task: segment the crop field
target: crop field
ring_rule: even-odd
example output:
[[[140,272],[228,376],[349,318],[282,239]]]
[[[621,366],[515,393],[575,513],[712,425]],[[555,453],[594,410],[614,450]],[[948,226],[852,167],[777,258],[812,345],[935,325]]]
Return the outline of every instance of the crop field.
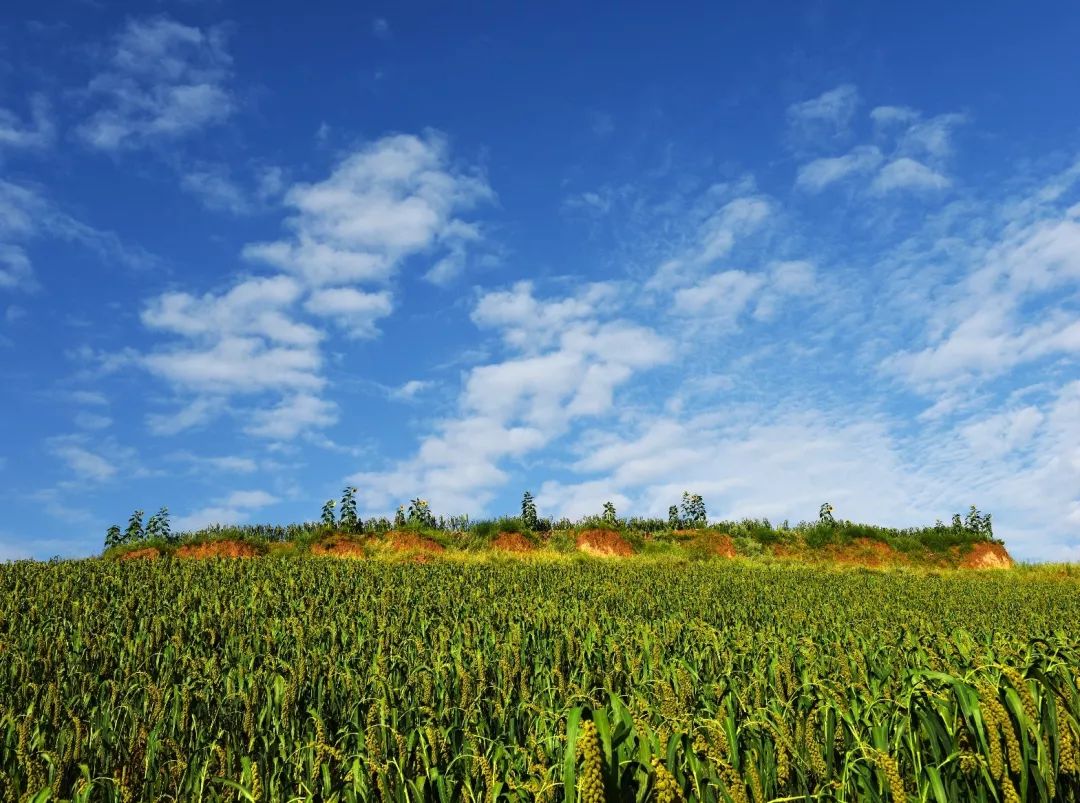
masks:
[[[554,800],[763,801],[1074,801],[1080,799],[1080,584],[1075,577],[1022,569],[1005,572],[886,572],[711,561],[492,558],[422,563],[306,557],[241,560],[17,563],[0,566],[0,801]]]

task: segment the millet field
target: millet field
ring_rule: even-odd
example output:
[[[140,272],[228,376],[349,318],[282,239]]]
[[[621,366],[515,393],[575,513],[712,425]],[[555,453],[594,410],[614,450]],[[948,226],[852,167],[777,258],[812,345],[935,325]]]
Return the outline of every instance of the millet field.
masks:
[[[22,562],[0,566],[0,801],[684,800],[689,801],[1074,801],[1080,799],[1080,581],[1067,570],[1019,568],[995,572],[835,569],[781,562],[637,557],[623,560],[546,554],[412,561],[299,556],[236,560]]]

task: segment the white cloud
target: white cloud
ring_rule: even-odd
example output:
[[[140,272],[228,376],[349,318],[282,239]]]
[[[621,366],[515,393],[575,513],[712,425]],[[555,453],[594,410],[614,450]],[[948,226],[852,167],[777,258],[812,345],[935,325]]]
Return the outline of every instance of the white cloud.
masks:
[[[382,39],[388,39],[391,35],[391,31],[389,23],[385,18],[379,17],[372,20],[372,32],[375,37]]]
[[[220,499],[213,505],[195,511],[189,514],[175,518],[173,522],[173,529],[178,532],[196,530],[216,524],[224,525],[244,523],[249,520],[252,512],[277,503],[280,499],[262,490],[235,491]]]
[[[901,157],[890,162],[883,167],[873,182],[872,189],[877,192],[884,193],[895,190],[941,190],[950,186],[950,180],[926,165],[909,157]]]
[[[312,327],[292,321],[285,312],[302,296],[303,288],[297,281],[285,276],[250,278],[237,283],[225,293],[218,295],[210,293],[197,297],[181,292],[168,292],[154,299],[141,313],[141,319],[146,326],[193,338],[252,335],[274,342],[297,346],[312,346],[320,340],[321,334]]]
[[[526,353],[550,347],[570,323],[592,317],[614,302],[619,289],[612,283],[593,283],[585,285],[575,295],[556,300],[537,299],[533,282],[520,281],[507,290],[486,291],[476,303],[471,315],[473,322],[483,328],[498,330],[507,346]]]
[[[728,255],[738,238],[758,229],[771,214],[772,208],[768,201],[759,197],[742,197],[729,202],[705,222],[701,230],[702,249],[699,256],[700,262],[707,263]]]
[[[772,263],[769,268],[765,285],[754,309],[753,316],[757,321],[770,321],[777,315],[784,304],[798,297],[805,297],[815,293],[819,284],[817,271],[813,264],[804,260],[789,260]]]
[[[934,388],[999,376],[1022,364],[1058,352],[1080,352],[1080,322],[1069,316],[1053,315],[1039,323],[1025,324],[1018,322],[1013,312],[1003,308],[986,308],[972,313],[952,328],[947,337],[921,350],[899,351],[885,360],[883,366],[886,371],[900,374],[915,387]]]
[[[816,98],[792,104],[787,111],[789,125],[799,136],[807,138],[817,138],[823,136],[835,136],[846,132],[852,120],[860,100],[856,86],[845,84],[823,93]]]
[[[97,406],[107,406],[109,403],[107,398],[101,393],[96,391],[76,390],[66,394],[71,401],[76,403]]]
[[[147,415],[146,420],[148,428],[153,434],[167,436],[176,434],[209,422],[219,415],[225,409],[225,401],[221,398],[207,397],[197,397],[176,411],[168,414],[151,413]]]
[[[146,327],[179,336],[183,340],[140,357],[141,365],[197,399],[176,414],[151,416],[150,427],[158,433],[177,432],[211,419],[231,396],[278,393],[278,399],[269,408],[260,401],[253,409],[232,411],[247,418],[246,433],[279,441],[337,421],[337,406],[317,395],[326,386],[320,344],[328,335],[324,326],[301,319],[328,320],[356,339],[377,336],[377,322],[394,311],[394,294],[385,286],[405,260],[423,255],[438,257],[426,277],[443,283],[463,269],[466,247],[482,237],[477,226],[460,218],[459,213],[495,196],[482,178],[462,172],[450,165],[445,142],[432,132],[424,138],[402,135],[387,137],[359,148],[340,162],[323,182],[294,184],[285,194],[284,202],[294,213],[283,223],[290,233],[288,238],[246,246],[244,256],[282,269],[281,275],[237,279],[229,290],[198,295],[169,291],[150,301],[140,315]],[[357,285],[381,285],[372,291]]]
[[[271,494],[262,490],[247,490],[243,491],[235,491],[231,493],[224,499],[223,504],[229,507],[240,508],[261,508],[275,503],[280,500]]]
[[[0,243],[0,289],[29,289],[35,286],[34,273],[30,260],[22,248],[15,245]]]
[[[250,393],[266,390],[319,390],[326,382],[321,375],[322,359],[320,352],[314,346],[270,345],[263,339],[256,337],[225,336],[211,345],[207,345],[158,351],[144,356],[141,361],[147,369],[186,391],[209,393]]]
[[[115,460],[93,451],[82,436],[71,435],[69,436],[56,436],[45,441],[48,451],[63,461],[72,475],[68,481],[105,482],[113,478],[119,471]]]
[[[700,316],[707,312],[711,313],[710,318],[727,325],[733,325],[741,313],[764,283],[763,277],[738,270],[730,270],[715,274],[695,286],[681,289],[676,292],[674,297],[676,309],[680,312],[696,316]]]
[[[1043,414],[1035,405],[995,414],[964,426],[961,431],[972,451],[986,457],[999,457],[1028,446],[1045,418]]]
[[[693,286],[680,289],[674,293],[674,306],[677,313],[723,329],[735,328],[739,319],[756,299],[753,317],[760,321],[771,320],[785,301],[793,297],[807,295],[813,291],[816,279],[815,269],[809,262],[796,260],[773,263],[767,271],[756,273],[738,270],[728,270],[710,276]]]
[[[234,177],[227,165],[203,164],[188,170],[181,177],[181,188],[199,199],[207,209],[239,216],[252,214],[265,208],[270,200],[280,195],[283,189],[283,172],[280,168],[264,165],[252,169],[253,175],[243,183]]]
[[[297,184],[285,194],[285,203],[296,211],[286,224],[294,232],[291,239],[248,245],[244,252],[248,259],[264,262],[302,277],[313,286],[384,282],[389,279],[407,256],[439,248],[452,250],[478,238],[477,228],[456,217],[458,213],[494,196],[484,179],[459,172],[447,166],[446,143],[434,133],[423,139],[409,135],[388,136],[357,151],[342,161],[327,180],[313,184]]]
[[[819,192],[827,186],[850,176],[869,173],[876,169],[883,159],[880,150],[874,146],[858,146],[844,156],[817,159],[800,167],[796,179],[796,187],[811,192]]]
[[[250,474],[258,470],[258,464],[253,458],[232,455],[214,456],[201,456],[186,452],[181,452],[168,457],[189,464],[200,471],[207,469],[224,473],[241,474]]]
[[[465,378],[456,416],[435,423],[434,432],[422,440],[415,456],[383,472],[367,471],[356,474],[350,480],[360,488],[363,501],[372,509],[385,509],[405,493],[421,493],[440,510],[474,510],[489,500],[493,489],[507,479],[502,462],[523,457],[563,435],[573,421],[605,414],[613,408],[615,391],[637,373],[671,359],[671,345],[650,329],[621,320],[602,320],[610,315],[609,309],[598,309],[590,300],[598,291],[596,287],[585,288],[579,296],[545,302],[534,297],[532,285],[522,282],[508,291],[486,294],[479,299],[472,315],[479,326],[495,329],[512,353],[502,361],[473,367]],[[512,311],[551,308],[546,322],[517,317]],[[545,331],[550,321],[557,321],[559,328],[553,336]],[[545,332],[539,343],[529,338],[529,332]]]
[[[242,393],[280,389],[318,390],[325,383],[321,375],[322,358],[318,346],[323,334],[311,326],[295,321],[289,310],[303,295],[303,286],[288,276],[244,279],[222,294],[206,294],[199,298],[183,292],[168,292],[151,301],[140,315],[145,326],[183,336],[190,344],[161,350],[142,356],[143,366],[182,389],[202,395]],[[158,417],[153,425],[160,431],[176,431],[204,421],[212,411],[208,399],[200,399],[170,421]]]
[[[731,404],[722,411],[681,417],[657,416],[638,420],[628,433],[599,428],[577,438],[579,458],[572,466],[580,481],[546,482],[537,495],[538,505],[550,516],[596,513],[606,499],[618,499],[621,514],[661,516],[687,489],[704,495],[712,519],[768,516],[772,521],[812,519],[821,501],[832,501],[841,517],[901,527],[934,522],[974,504],[994,514],[995,529],[1014,555],[1027,559],[1063,559],[1076,551],[1067,534],[1075,531],[1080,498],[1080,381],[1067,385],[1041,407],[1031,405],[971,419],[953,429],[927,431],[906,440],[893,433],[887,419],[781,405],[768,408]]]
[[[927,345],[894,351],[882,363],[883,370],[901,376],[907,383],[920,390],[938,392],[987,380],[1006,373],[1018,366],[1050,356],[1080,353],[1080,323],[1067,308],[1045,307],[1037,318],[1026,317],[1023,304],[1051,292],[1060,293],[1080,283],[1080,224],[1065,212],[1042,209],[1033,210],[1031,221],[1010,220],[1000,239],[968,252],[963,274],[956,284],[939,292],[943,303],[935,304]]]
[[[626,436],[601,431],[580,438],[582,457],[573,467],[581,474],[604,474],[606,482],[587,478],[578,483],[546,482],[537,497],[539,504],[556,515],[577,515],[598,510],[605,498],[589,491],[622,495],[627,501],[627,513],[660,516],[688,490],[704,494],[713,518],[769,517],[772,521],[811,519],[822,501],[832,501],[844,517],[897,524],[919,520],[916,499],[922,490],[896,455],[890,434],[880,423],[864,421],[840,422],[817,412],[774,412],[753,408],[730,407],[723,412],[678,419],[660,417],[642,422],[634,433]]]
[[[426,380],[409,380],[390,392],[391,397],[396,399],[411,400],[426,390],[433,386],[433,382]]]
[[[330,426],[338,421],[337,406],[310,393],[299,393],[284,399],[273,408],[255,410],[251,415],[251,423],[244,429],[248,434],[273,440],[291,440],[305,430]]]
[[[875,124],[882,127],[888,127],[896,125],[909,125],[917,121],[922,116],[918,110],[904,106],[892,106],[887,105],[874,108],[869,114]]]
[[[94,431],[108,428],[113,423],[113,419],[108,416],[84,411],[77,413],[74,419],[75,425],[82,429]]]
[[[23,122],[14,112],[0,107],[0,152],[5,148],[30,150],[47,148],[53,143],[55,136],[55,127],[52,119],[50,105],[43,95],[34,95],[30,102],[30,122]]]
[[[101,106],[77,127],[76,133],[87,145],[104,150],[143,146],[155,141],[175,140],[225,120],[234,110],[235,102],[226,84],[231,66],[222,31],[215,28],[205,30],[181,24],[164,16],[140,20],[131,20],[112,43],[107,68],[89,83],[86,94],[90,102],[100,102]]]
[[[613,192],[606,187],[598,191],[587,191],[568,196],[563,202],[563,209],[570,211],[579,211],[599,215],[604,215],[611,211],[614,200]]]
[[[964,115],[952,113],[942,115],[911,125],[902,136],[899,146],[902,153],[941,159],[950,155],[952,151],[952,134],[954,129],[966,120]]]
[[[371,338],[378,334],[377,324],[378,320],[391,314],[393,310],[392,295],[388,291],[365,292],[349,287],[337,287],[314,290],[303,306],[310,314],[333,319],[352,336],[358,338]]]
[[[951,181],[942,171],[945,162],[952,152],[952,136],[955,129],[968,119],[963,115],[954,113],[944,114],[924,120],[918,110],[897,106],[879,106],[871,111],[870,116],[876,127],[876,145],[866,144],[857,146],[844,155],[819,158],[803,165],[798,170],[795,187],[814,194],[841,180],[876,174],[870,188],[879,195],[895,190],[940,190],[951,186]],[[887,157],[882,149],[890,140],[893,146]]]

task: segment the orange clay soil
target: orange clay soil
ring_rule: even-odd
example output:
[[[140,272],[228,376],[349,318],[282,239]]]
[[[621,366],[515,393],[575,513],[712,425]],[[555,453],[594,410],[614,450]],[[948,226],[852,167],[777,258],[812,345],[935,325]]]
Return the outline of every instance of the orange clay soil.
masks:
[[[596,556],[609,557],[615,556],[622,557],[632,556],[634,552],[630,544],[616,532],[610,530],[594,529],[582,532],[577,536],[576,545],[580,551]]]
[[[444,551],[444,547],[435,541],[409,532],[395,531],[388,534],[387,542],[395,551],[417,551],[429,553],[440,553]]]
[[[1012,567],[1015,563],[1002,545],[994,543],[978,543],[964,556],[960,563],[960,568],[987,569],[1007,569]]]
[[[878,568],[905,566],[933,568],[1010,568],[1014,563],[1001,545],[981,543],[976,545],[962,557],[959,548],[953,548],[948,555],[936,553],[926,549],[912,553],[900,552],[886,542],[868,538],[857,538],[847,544],[828,544],[818,549],[799,544],[779,544],[772,547],[773,556],[817,563]]]
[[[347,537],[339,536],[333,536],[312,545],[310,550],[312,555],[348,558],[364,558],[365,554],[362,544]]]
[[[692,546],[705,549],[711,554],[730,559],[736,557],[736,552],[733,540],[730,535],[718,533],[706,533],[694,538],[691,542]]]
[[[515,533],[501,532],[491,543],[492,548],[500,551],[520,553],[533,551],[537,548],[529,539],[519,533]]]
[[[198,544],[181,546],[174,554],[177,558],[193,558],[197,559],[210,558],[238,558],[257,557],[262,553],[253,546],[239,541],[222,540],[218,541],[209,541]]]
[[[887,543],[866,538],[857,538],[848,544],[828,544],[818,549],[803,545],[777,544],[772,547],[773,556],[819,563],[825,563],[874,568],[889,566],[906,565],[910,562],[905,555],[896,551]]]
[[[827,545],[823,551],[829,560],[837,563],[875,568],[886,566],[903,565],[909,563],[907,557],[896,550],[888,543],[867,538],[856,538],[850,544],[842,545]]]
[[[119,560],[151,560],[159,558],[162,555],[159,549],[152,547],[148,547],[125,552],[119,556]]]

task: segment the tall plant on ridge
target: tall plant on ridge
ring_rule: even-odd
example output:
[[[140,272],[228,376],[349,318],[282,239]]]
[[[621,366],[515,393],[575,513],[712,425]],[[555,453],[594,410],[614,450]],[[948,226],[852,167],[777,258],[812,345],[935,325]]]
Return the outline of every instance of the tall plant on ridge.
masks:
[[[157,513],[151,515],[147,522],[145,534],[146,538],[151,539],[162,539],[168,541],[173,540],[170,524],[170,517],[169,512],[166,506],[162,506]]]
[[[143,519],[144,511],[140,510],[135,510],[130,517],[128,525],[123,537],[123,543],[130,543],[142,540],[145,536],[145,532],[143,526]]]
[[[361,529],[361,522],[358,517],[355,496],[357,489],[351,486],[344,489],[340,505],[339,522],[341,529],[350,532],[359,532]]]
[[[612,502],[606,501],[603,506],[603,513],[601,518],[604,523],[615,527],[618,523],[618,520],[615,506]]]
[[[336,525],[334,510],[336,503],[334,499],[329,499],[324,503],[321,513],[321,522],[324,527],[328,528],[332,528]]]
[[[824,502],[819,509],[819,521],[823,524],[831,526],[835,525],[835,520],[833,516],[833,506],[828,502]]]
[[[122,544],[123,539],[123,535],[119,526],[114,524],[109,527],[106,532],[104,544],[106,549]]]
[[[681,528],[681,522],[679,514],[678,506],[674,505],[671,505],[668,510],[668,525],[671,530],[677,530]]]
[[[435,527],[435,519],[426,500],[418,498],[414,498],[410,502],[408,513],[408,523],[426,527]]]
[[[701,495],[684,492],[682,499],[682,518],[684,525],[690,528],[701,528],[706,526],[707,522],[707,514],[704,502]]]
[[[539,526],[539,520],[535,503],[531,492],[527,491],[523,494],[522,505],[522,521],[525,527],[532,531],[536,531]]]

